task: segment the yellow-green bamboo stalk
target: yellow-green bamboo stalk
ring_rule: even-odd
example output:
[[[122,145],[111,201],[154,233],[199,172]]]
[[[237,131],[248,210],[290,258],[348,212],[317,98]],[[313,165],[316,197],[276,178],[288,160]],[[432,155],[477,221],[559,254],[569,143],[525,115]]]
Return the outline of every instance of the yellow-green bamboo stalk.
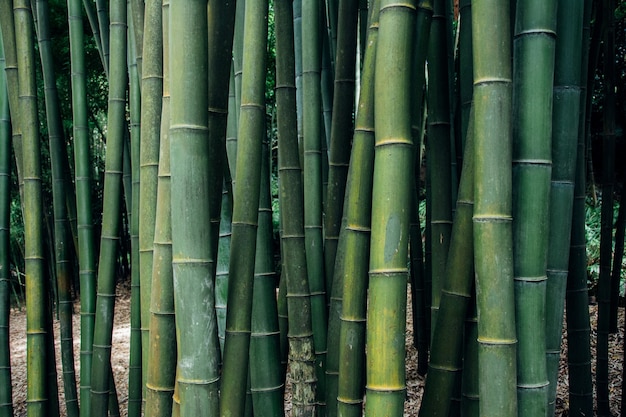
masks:
[[[20,113],[23,123],[24,193],[23,205],[25,252],[27,322],[27,411],[29,416],[44,416],[49,409],[49,395],[46,377],[47,366],[46,327],[47,306],[43,244],[43,210],[41,196],[41,174],[39,126],[35,74],[35,53],[33,35],[33,20],[29,2],[17,0],[14,4],[15,34],[18,74],[18,90]]]
[[[381,0],[380,20],[375,69],[375,157],[372,199],[372,224],[370,253],[368,325],[366,339],[367,352],[366,371],[367,378],[365,414],[377,415],[402,416],[406,391],[405,358],[406,298],[409,223],[410,185],[407,176],[413,165],[413,143],[411,134],[410,85],[410,73],[412,44],[410,40],[413,34],[416,5],[415,1],[401,2]]]
[[[5,55],[5,69],[7,80],[7,87],[11,120],[13,150],[15,158],[20,194],[20,199],[23,200],[23,163],[22,140],[22,134],[19,116],[20,110],[18,95],[18,69],[15,30],[13,15],[13,0],[2,0],[0,3],[0,29],[3,35],[3,40]]]
[[[475,0],[472,4],[472,23],[474,82],[475,189],[474,224],[474,254],[476,273],[478,324],[479,387],[481,416],[513,416],[517,414],[516,382],[516,343],[513,275],[511,207],[511,54],[509,0]]]
[[[337,380],[334,384],[328,374],[328,387],[336,386],[334,393],[328,392],[328,399],[333,395],[337,397],[337,414],[344,416],[361,416],[365,381],[364,369],[365,357],[366,297],[369,263],[372,178],[374,158],[374,68],[375,64],[380,1],[375,1],[372,6],[372,12],[363,64],[362,79],[351,159],[346,189],[345,222],[340,235],[340,255],[335,264],[336,286],[341,285],[340,326],[339,332]]]
[[[159,150],[163,87],[163,45],[162,22],[162,8],[160,0],[147,0],[145,10],[143,36],[144,41],[143,50],[143,69],[139,73],[141,77],[141,123],[139,163],[140,167],[139,198],[139,264],[140,284],[142,367],[142,397],[145,403],[146,391],[145,387],[148,371],[150,338],[149,331],[151,316],[151,288],[153,265],[153,246],[155,230],[157,198],[157,182],[159,159]],[[136,52],[141,53],[139,48]]]
[[[298,118],[296,110],[296,95],[294,39],[295,14],[290,0],[278,0],[274,3],[275,11],[276,49],[276,84],[278,139],[278,152],[282,235],[281,233],[283,273],[285,277],[288,316],[289,360],[293,379],[293,415],[312,417],[315,412],[315,393],[316,377],[311,318],[311,305],[305,252],[303,209],[303,193],[298,142]]]

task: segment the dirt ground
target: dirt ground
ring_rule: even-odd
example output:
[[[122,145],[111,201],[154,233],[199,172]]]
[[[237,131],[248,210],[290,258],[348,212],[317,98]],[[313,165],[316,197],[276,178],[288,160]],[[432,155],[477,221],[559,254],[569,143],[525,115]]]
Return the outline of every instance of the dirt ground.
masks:
[[[130,292],[127,286],[118,286],[115,310],[115,319],[113,335],[112,364],[120,405],[120,410],[123,417],[127,416],[129,343],[130,333]],[[26,316],[24,308],[20,309],[16,307],[11,310],[10,321],[11,354],[14,412],[15,417],[26,416]],[[621,397],[624,333],[624,308],[619,309],[619,333],[609,337],[609,369],[611,404],[611,410],[614,416],[619,416]],[[424,381],[417,373],[417,352],[412,345],[413,339],[411,323],[407,327],[406,349],[407,355],[407,400],[405,404],[405,416],[417,416],[423,391]],[[557,417],[568,417],[567,370],[566,355],[567,343],[564,336],[562,350],[557,403]],[[77,378],[79,370],[79,337],[80,321],[78,312],[80,305],[75,303],[74,330],[75,335],[74,350]],[[59,345],[59,323],[55,320],[54,324],[56,345],[57,372],[59,376],[59,387],[62,387]],[[592,332],[592,371],[595,375],[595,332]],[[592,329],[595,328],[597,308],[594,304],[590,308]],[[59,388],[61,412],[65,417],[65,410],[62,388]],[[291,409],[289,402],[290,394],[286,392],[286,411]],[[409,321],[411,303],[409,301]]]

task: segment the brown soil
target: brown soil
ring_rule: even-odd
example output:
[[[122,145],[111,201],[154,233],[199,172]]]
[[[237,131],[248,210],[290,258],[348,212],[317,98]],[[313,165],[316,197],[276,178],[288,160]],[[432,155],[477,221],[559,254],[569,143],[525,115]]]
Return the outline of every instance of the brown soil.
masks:
[[[120,285],[116,299],[112,357],[114,375],[119,398],[121,413],[123,417],[127,416],[129,343],[130,333],[130,302],[129,287]],[[25,309],[12,308],[10,318],[11,355],[14,413],[16,417],[26,416],[26,318]],[[609,336],[609,372],[611,403],[611,411],[616,416],[620,416],[624,334],[624,308],[619,308],[619,333]],[[417,416],[423,391],[424,381],[417,373],[417,352],[412,345],[413,341],[412,326],[408,323],[406,344],[407,354],[407,398],[404,415],[409,416]],[[561,360],[556,417],[568,417],[568,381],[566,356],[567,342],[564,334]],[[80,308],[78,302],[75,306],[74,326],[75,338],[74,349],[77,377],[79,370],[79,336],[80,322],[78,312]],[[62,387],[59,345],[59,324],[56,319],[54,323],[56,346],[57,370],[59,377],[59,386]],[[591,304],[590,309],[592,330],[596,327],[597,307]],[[592,371],[595,376],[595,332],[592,332]],[[61,414],[65,416],[64,398],[60,387],[60,402]],[[291,409],[289,402],[289,391],[286,395],[286,411]],[[410,301],[409,304],[409,320],[410,322]]]

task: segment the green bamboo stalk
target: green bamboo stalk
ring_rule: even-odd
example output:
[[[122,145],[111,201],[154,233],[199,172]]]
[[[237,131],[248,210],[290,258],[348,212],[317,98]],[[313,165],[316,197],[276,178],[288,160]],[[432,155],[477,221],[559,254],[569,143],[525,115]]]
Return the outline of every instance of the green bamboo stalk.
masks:
[[[235,84],[234,59],[231,68],[231,72],[229,84],[228,110],[227,123],[226,145],[226,150],[228,162],[228,167],[231,174],[236,172],[236,160],[238,117],[237,102]],[[235,180],[234,178],[231,178],[231,188]],[[239,5],[242,2],[238,2]]]
[[[351,142],[353,135],[353,113],[355,90],[358,8],[357,2],[344,0],[339,2],[338,53],[336,57],[334,95],[332,107],[332,119],[330,135],[328,185],[324,208],[324,269],[326,276],[325,284],[330,306],[328,317],[328,324],[326,378],[327,382],[325,395],[328,406],[328,416],[335,416],[337,412],[337,379],[339,354],[338,350],[341,307],[341,300],[343,292],[343,278],[339,275],[335,275],[335,262],[341,227],[347,177],[349,167]],[[323,33],[325,46],[327,37]]]
[[[577,143],[579,122],[582,36],[582,25],[584,1],[569,2],[559,1],[557,15],[557,32],[553,106],[552,169],[550,204],[550,231],[547,267],[548,275],[546,306],[546,354],[548,378],[550,382],[548,397],[548,414],[553,416],[555,406],[565,297],[571,230]]]
[[[100,32],[97,13],[96,12],[93,0],[83,0],[83,4],[85,12],[87,16],[94,40],[97,49],[106,75],[108,72],[108,67],[105,60],[103,47],[102,46],[102,41],[100,36]]]
[[[142,397],[145,401],[149,359],[150,341],[151,303],[153,267],[153,257],[157,199],[157,185],[163,87],[163,53],[162,8],[160,0],[147,0],[145,10],[143,36],[144,41],[143,50],[143,69],[140,73],[141,79],[141,123],[139,163],[140,167],[139,194],[139,264],[141,319],[142,373]]]
[[[276,83],[279,179],[282,228],[281,236],[283,273],[286,279],[286,298],[288,306],[288,317],[289,358],[291,371],[294,378],[292,388],[293,415],[312,417],[315,413],[316,376],[311,317],[311,304],[305,253],[302,180],[298,144],[298,118],[296,110],[296,53],[294,53],[295,23],[295,8],[289,0],[278,0],[274,2],[276,39]]]
[[[330,377],[327,386],[336,385],[336,392],[327,394],[330,399],[332,394],[337,397],[337,415],[348,416],[358,416],[362,415],[363,397],[365,383],[364,366],[365,362],[366,296],[369,266],[371,207],[374,155],[374,77],[380,1],[376,0],[372,5],[372,11],[363,66],[361,88],[356,119],[351,159],[346,188],[345,222],[340,235],[340,251],[335,266],[335,284],[342,292],[338,353],[337,382],[332,385]]]
[[[321,82],[322,106],[322,111],[324,137],[322,144],[329,148],[331,139],[333,105],[334,87],[334,76],[332,62],[335,58],[330,56],[330,40],[323,32],[321,36],[322,45],[321,68],[320,78]],[[324,6],[322,3],[321,6],[322,19],[326,19],[326,11]],[[326,194],[322,197],[326,198]]]
[[[304,160],[303,165],[304,187],[304,220],[307,266],[311,296],[311,302],[317,375],[317,402],[320,407],[325,407],[325,383],[327,319],[322,228],[322,134],[320,75],[321,62],[320,23],[320,0],[302,2],[302,65],[303,113],[302,123]]]
[[[128,12],[131,17],[128,22],[132,21],[132,30],[130,30],[129,35],[132,43],[134,44],[138,75],[141,81],[143,78],[143,61],[144,35],[146,23],[145,22],[145,15],[147,14],[145,0],[129,0],[129,6],[130,8]],[[129,23],[129,28],[131,27],[131,23]],[[145,41],[149,44],[151,41]]]
[[[250,352],[250,385],[252,396],[253,408],[256,416],[275,416],[280,417],[284,415],[283,393],[284,389],[283,378],[280,365],[280,345],[276,295],[276,274],[274,270],[274,264],[272,246],[272,218],[270,184],[270,161],[269,142],[264,139],[262,148],[261,163],[261,187],[259,203],[257,240],[256,247],[253,293]]]
[[[218,197],[222,195],[224,171],[227,167],[226,150],[225,145],[227,129],[228,97],[228,85],[230,77],[230,66],[223,63],[231,63],[236,10],[236,1],[209,2],[208,5],[208,40],[209,44],[208,59],[209,78],[208,83],[208,97],[209,155],[209,195]],[[216,260],[218,250],[221,198],[212,198],[209,202],[209,211],[211,226],[211,257]]]
[[[10,260],[10,206],[11,150],[10,146],[11,132],[9,107],[5,68],[5,59],[2,38],[2,32],[0,31],[0,335],[0,417],[13,417],[13,411],[10,354],[9,322],[11,289]]]
[[[46,337],[47,306],[43,246],[43,211],[41,195],[41,175],[39,127],[35,75],[35,53],[33,37],[33,20],[29,3],[24,1],[15,1],[14,9],[16,50],[17,54],[19,103],[21,118],[24,122],[22,127],[23,141],[24,197],[23,204],[26,278],[27,330],[27,411],[29,416],[43,416],[48,410],[49,394],[47,387],[47,354]]]
[[[605,97],[603,105],[602,156],[602,195],[600,238],[600,270],[598,282],[598,308],[596,370],[597,416],[612,416],[610,410],[608,337],[610,330],[611,266],[613,247],[614,200],[615,150],[616,104],[615,84],[616,76],[614,55],[615,51],[615,25],[614,18],[615,2],[611,0],[605,0],[600,5],[605,23],[603,38],[604,88]]]
[[[219,196],[210,196],[208,186],[208,75],[207,71],[208,51],[207,1],[200,0],[191,2],[172,2],[170,9],[170,27],[178,27],[170,32],[170,93],[171,97],[170,138],[171,180],[172,258],[178,354],[178,381],[181,416],[218,415],[219,351],[214,305],[214,278],[210,247],[209,200]],[[187,193],[192,188],[194,193]]]
[[[170,209],[171,193],[169,124],[170,107],[169,86],[169,48],[168,44],[169,28],[167,9],[163,4],[163,90],[161,122],[158,182],[152,281],[149,360],[148,370],[145,415],[157,417],[169,417],[172,412],[172,396],[174,391],[176,371],[176,343],[175,312],[172,272],[172,237]]]
[[[420,195],[419,186],[421,179],[422,153],[425,130],[424,126],[425,116],[425,63],[428,46],[433,9],[432,0],[420,0],[418,4],[415,31],[415,43],[413,53],[413,59],[414,77],[412,83],[413,112],[412,117],[412,132],[415,149],[414,175],[412,182],[412,201],[410,234],[411,268],[410,272],[412,276],[411,284],[413,309],[414,344],[418,351],[418,371],[419,375],[425,375],[428,367],[428,352],[430,341],[430,311],[431,287],[426,288],[426,277],[424,265],[424,252],[419,214]]]
[[[131,243],[131,319],[129,363],[129,377],[128,381],[129,387],[128,412],[129,416],[137,417],[141,414],[142,398],[142,392],[141,315],[140,284],[139,245],[140,166],[139,162],[140,156],[141,95],[140,88],[141,81],[137,69],[135,49],[135,42],[129,42],[129,103],[130,115],[131,167],[132,197],[131,210],[129,222],[129,231]],[[132,18],[129,22],[129,31],[134,24]]]
[[[474,77],[474,92],[475,188],[474,225],[474,248],[478,318],[478,344],[480,411],[481,416],[513,416],[517,414],[516,382],[516,344],[513,275],[511,208],[511,49],[509,19],[509,2],[505,0],[475,0],[472,4],[472,26]]]
[[[517,355],[518,385],[518,416],[545,415],[547,404],[548,382],[544,358],[545,352],[545,324],[549,207],[551,164],[552,104],[556,34],[556,2],[542,1],[519,1],[517,5],[514,45],[513,134],[513,219],[516,320],[518,344]]]
[[[367,316],[368,327],[366,337],[367,352],[366,369],[367,380],[365,414],[401,416],[406,392],[405,357],[406,296],[409,218],[407,209],[410,205],[410,183],[406,174],[411,172],[414,157],[411,133],[411,121],[410,72],[404,69],[411,66],[412,43],[408,41],[414,33],[416,2],[396,2],[392,0],[383,0],[381,4],[375,71],[375,160],[373,177],[369,280],[369,304]]]
[[[586,199],[585,168],[586,115],[589,111],[587,105],[591,98],[586,85],[589,73],[590,31],[592,8],[593,1],[586,0],[584,7],[582,41],[583,52],[581,65],[582,71],[580,81],[581,91],[579,124],[572,223],[569,264],[569,271],[566,292],[566,311],[568,347],[569,401],[571,415],[579,417],[593,414],[593,386],[591,368],[590,336],[591,337],[587,280],[587,261],[585,227],[585,203]]]
[[[107,2],[104,0],[95,0],[98,26],[100,37],[100,43],[102,47],[103,66],[108,78],[110,71],[110,17],[107,11]]]
[[[111,2],[110,9],[111,50],[114,52],[111,56],[109,71],[109,99],[107,129],[107,147],[105,165],[105,179],[103,201],[103,214],[99,261],[93,348],[91,412],[92,416],[105,416],[108,411],[111,346],[115,292],[116,265],[120,231],[122,163],[123,145],[127,126],[125,116],[127,77],[127,56],[126,52],[127,42],[127,7],[123,0]]]
[[[427,162],[430,166],[431,172],[431,228],[432,274],[431,333],[435,326],[444,277],[452,227],[452,179],[450,167],[452,161],[451,144],[450,97],[448,78],[447,34],[447,17],[445,11],[445,0],[433,0],[433,12],[428,49],[429,77],[428,99],[428,121]]]
[[[79,252],[79,276],[81,292],[80,296],[81,304],[80,310],[81,322],[80,389],[80,417],[89,417],[91,410],[91,378],[93,337],[95,314],[96,285],[94,241],[91,205],[91,180],[90,149],[87,116],[86,78],[84,56],[84,42],[83,23],[80,0],[68,0],[68,15],[70,39],[73,126],[76,196],[77,194],[77,220]]]
[[[335,259],[341,226],[341,222],[350,154],[351,141],[353,134],[353,124],[352,120],[354,103],[357,40],[358,6],[357,2],[352,0],[340,0],[338,14],[338,52],[336,57],[333,95],[332,116],[332,122],[330,134],[328,185],[326,203],[324,207],[324,269],[326,276],[326,291],[329,296],[332,291]]]
[[[15,157],[18,180],[18,184],[20,192],[20,198],[23,202],[23,169],[22,134],[20,121],[19,117],[20,111],[18,87],[18,70],[15,28],[13,14],[13,0],[2,0],[0,3],[0,30],[2,31],[5,57],[5,69],[7,80],[7,87],[9,99],[9,105],[11,120],[13,152]]]
[[[302,41],[302,0],[293,0],[293,18],[294,44],[295,66],[296,103],[298,135],[298,140],[300,159],[300,166],[303,167],[303,85],[302,52],[303,54]]]
[[[473,230],[472,219],[474,203],[474,156],[473,141],[471,134],[466,140],[465,154],[457,202],[455,219],[452,228],[450,246],[442,288],[440,306],[433,332],[430,364],[420,411],[420,416],[449,416],[453,393],[461,376],[463,356],[463,329],[472,292],[473,280]]]
[[[579,130],[573,209],[568,276],[566,292],[566,308],[568,351],[569,397],[569,414],[578,417],[593,415],[593,386],[591,368],[589,302],[587,283],[587,261],[585,227],[585,205],[586,195],[585,172],[585,138],[584,128]],[[581,114],[579,126],[583,127],[585,122],[586,93],[583,93],[581,99]],[[585,76],[580,80],[586,80]]]
[[[470,117],[469,116],[473,93],[473,74],[472,51],[471,20],[471,6],[472,0],[461,0],[459,3],[459,33],[458,37],[459,41],[459,47],[458,58],[460,71],[459,72],[459,94],[461,114],[460,116],[461,122],[460,131],[462,147],[464,149]]]
[[[258,209],[260,189],[261,153],[261,144],[264,136],[265,98],[265,73],[267,30],[267,2],[248,0],[246,4],[245,17],[243,73],[237,158],[237,189],[234,197],[229,275],[227,311],[221,392],[220,414],[224,416],[243,416],[245,403],[244,399],[248,372],[248,353],[250,344],[252,303],[252,279],[254,275],[254,263],[258,222]]]
[[[61,353],[66,410],[69,417],[78,417],[79,413],[74,362],[72,320],[73,301],[71,294],[71,288],[72,272],[70,256],[71,244],[70,245],[71,233],[66,204],[66,184],[63,167],[67,154],[53,64],[53,53],[51,45],[49,22],[49,6],[47,0],[37,0],[38,29],[37,31],[39,48],[42,65],[51,163],[54,222],[56,273],[58,293],[61,346]]]

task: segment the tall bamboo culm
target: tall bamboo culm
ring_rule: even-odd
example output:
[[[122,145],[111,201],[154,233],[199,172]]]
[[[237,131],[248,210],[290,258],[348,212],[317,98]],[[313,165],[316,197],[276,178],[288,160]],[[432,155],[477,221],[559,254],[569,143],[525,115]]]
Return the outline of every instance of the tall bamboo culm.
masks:
[[[584,7],[584,0],[570,1],[559,0],[557,8],[557,30],[555,70],[553,98],[552,169],[550,198],[549,241],[547,264],[548,275],[546,302],[546,360],[548,376],[550,383],[548,394],[548,414],[553,416],[556,404],[556,396],[567,276],[568,272],[575,173],[579,122],[582,36],[582,23]]]
[[[142,360],[142,397],[145,402],[149,358],[151,290],[152,281],[153,261],[157,198],[157,185],[163,87],[163,47],[162,24],[162,9],[160,0],[147,0],[144,13],[142,9],[144,27],[135,29],[141,33],[145,44],[136,50],[138,54],[143,50],[142,68],[137,68],[141,81],[141,122],[139,163],[140,167],[139,194],[139,258]],[[133,3],[144,3],[136,1]]]
[[[545,306],[546,300],[548,229],[551,164],[552,106],[552,92],[556,35],[556,1],[519,1],[517,5],[514,42],[513,129],[513,222],[516,319],[518,343],[517,358],[518,416],[546,415],[548,381],[544,356],[545,350]]]
[[[73,302],[71,294],[71,286],[73,270],[70,257],[72,245],[66,195],[68,182],[63,178],[66,174],[64,167],[67,163],[67,152],[62,124],[61,113],[53,63],[53,53],[51,44],[49,6],[47,0],[38,0],[36,4],[38,41],[43,73],[47,124],[48,128],[52,179],[55,255],[58,301],[58,307],[60,326],[61,356],[63,372],[63,383],[65,398],[65,403],[68,416],[77,417],[79,413],[74,361],[72,318]]]
[[[472,29],[474,76],[474,110],[475,172],[474,241],[478,319],[478,344],[480,411],[481,416],[513,416],[517,414],[516,376],[516,341],[513,274],[511,171],[511,102],[512,96],[509,0],[475,0],[472,4]]]
[[[412,170],[414,154],[411,127],[410,71],[404,69],[411,67],[412,47],[416,8],[415,2],[397,2],[393,0],[385,0],[381,3],[374,83],[375,105],[375,158],[372,197],[372,222],[369,276],[369,305],[367,315],[366,403],[365,414],[402,416],[406,389],[405,362],[406,290],[408,274],[407,270],[410,193],[410,182],[407,177]]]
[[[110,3],[111,41],[113,53],[110,58],[109,77],[109,89],[107,127],[107,146],[105,166],[105,179],[103,199],[103,213],[97,290],[93,348],[91,412],[92,416],[106,416],[108,410],[111,372],[110,360],[115,296],[115,284],[121,210],[123,144],[127,134],[126,126],[127,56],[126,52],[127,40],[127,5],[123,0]]]
[[[366,298],[369,263],[370,239],[372,177],[374,160],[374,82],[380,1],[373,1],[371,19],[367,37],[367,46],[363,63],[362,80],[355,125],[350,165],[347,178],[344,221],[339,239],[339,257],[335,263],[335,285],[343,285],[342,291],[338,351],[338,367],[336,399],[337,415],[357,417],[361,415],[365,382],[364,366],[365,362]]]
[[[177,27],[176,31],[170,31],[170,144],[171,180],[172,259],[178,354],[178,374],[177,379],[181,416],[217,415],[219,411],[218,393],[219,375],[219,347],[214,306],[214,285],[213,268],[210,251],[209,200],[220,196],[210,196],[208,185],[208,89],[207,0],[183,2],[172,2],[170,8],[170,27]],[[184,192],[191,189],[194,193]]]
[[[46,375],[47,368],[46,325],[47,306],[43,244],[43,214],[41,184],[41,161],[35,73],[35,53],[33,37],[33,19],[29,3],[24,1],[15,1],[14,7],[18,76],[18,91],[21,120],[25,121],[22,128],[24,169],[24,198],[23,203],[25,254],[27,319],[27,411],[29,416],[43,416],[49,411]]]
[[[281,237],[283,254],[282,258],[283,273],[286,277],[288,313],[289,362],[294,377],[293,386],[293,416],[312,417],[315,413],[315,398],[316,378],[311,317],[311,305],[305,253],[302,179],[298,146],[298,128],[296,108],[296,93],[294,41],[294,13],[291,0],[276,0],[274,4],[275,10],[276,45],[276,84],[279,176],[281,213],[291,213],[282,217],[282,232]]]
[[[130,136],[131,170],[131,206],[129,218],[129,232],[131,248],[131,283],[130,306],[131,310],[130,324],[128,394],[128,413],[130,417],[137,417],[141,414],[142,402],[142,364],[140,278],[139,242],[140,184],[140,156],[141,112],[140,108],[141,98],[140,86],[141,82],[137,69],[136,49],[135,42],[128,42],[129,52],[129,106]],[[133,32],[134,20],[129,19],[129,33]]]
[[[223,380],[221,387],[221,395],[220,412],[222,416],[243,416],[245,403],[244,399],[248,375],[248,370],[253,298],[253,283],[258,222],[261,166],[261,147],[265,134],[264,130],[265,106],[265,74],[268,3],[264,0],[247,0],[245,13],[244,48],[242,88],[237,156],[237,188],[234,196],[228,294],[226,325],[224,349]]]
[[[146,403],[145,414],[156,417],[169,417],[172,413],[172,399],[176,376],[176,349],[175,314],[172,271],[172,262],[171,213],[170,209],[171,189],[169,124],[170,116],[169,67],[169,10],[165,3],[162,6],[163,66],[163,93],[161,115],[160,143],[157,194],[157,199],[152,277],[149,357],[151,358],[149,363],[146,387]]]
[[[472,294],[473,280],[473,229],[472,218],[474,203],[474,154],[472,133],[469,129],[470,134],[466,142],[465,153],[456,208],[456,216],[452,227],[449,254],[443,279],[439,310],[433,331],[431,357],[420,415],[425,416],[449,416],[455,388],[460,380],[463,361],[463,330]],[[466,359],[465,364],[471,362]],[[470,128],[472,123],[470,118]]]
[[[5,69],[4,49],[2,45],[2,32],[0,32],[0,417],[11,417],[13,413],[10,355],[9,322],[11,285],[9,270],[10,236],[9,232],[10,222],[10,183],[11,173],[10,169],[11,147],[11,127]]]
[[[311,295],[312,319],[315,352],[317,365],[317,400],[320,406],[325,406],[325,374],[327,346],[327,310],[324,265],[322,222],[323,200],[323,158],[322,143],[324,136],[321,110],[322,106],[320,80],[322,46],[320,32],[321,27],[320,12],[320,0],[302,1],[302,86],[303,102],[302,109],[303,153],[304,203],[304,227],[306,247],[307,270]]]
[[[96,287],[95,258],[91,203],[91,170],[89,160],[90,150],[87,117],[86,79],[82,9],[80,0],[68,0],[68,14],[70,38],[72,100],[74,153],[75,165],[74,169],[77,200],[77,216],[79,271],[79,279],[81,291],[80,298],[81,343],[80,358],[80,413],[81,417],[89,416],[91,408],[90,402],[93,334],[94,330]]]

